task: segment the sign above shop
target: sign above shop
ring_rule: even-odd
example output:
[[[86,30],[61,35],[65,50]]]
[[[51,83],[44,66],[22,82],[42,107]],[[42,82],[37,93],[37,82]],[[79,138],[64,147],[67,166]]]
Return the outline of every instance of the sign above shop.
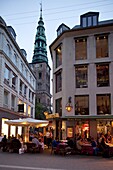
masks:
[[[46,119],[47,119],[59,118],[59,113],[52,113],[54,114],[50,114],[46,115]]]

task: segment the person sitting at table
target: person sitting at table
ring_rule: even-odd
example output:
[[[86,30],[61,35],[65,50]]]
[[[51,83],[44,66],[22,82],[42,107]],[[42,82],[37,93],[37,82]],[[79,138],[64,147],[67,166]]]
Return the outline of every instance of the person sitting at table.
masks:
[[[56,149],[59,143],[59,141],[57,137],[54,137],[56,138],[52,140],[52,144],[51,153],[52,154],[53,150],[55,154],[56,150]]]
[[[99,151],[99,148],[98,148],[96,140],[92,137],[91,140],[91,146],[92,146],[94,151],[94,155],[97,155]]]
[[[106,142],[109,143],[111,142],[111,139],[112,137],[109,130],[106,135],[105,133]]]
[[[44,149],[44,143],[42,139],[40,137],[39,141],[41,145],[40,151],[41,153]]]
[[[7,139],[5,134],[4,137],[3,136],[1,143],[2,141],[2,150],[4,153],[7,149]]]
[[[21,149],[21,142],[19,141],[20,140],[15,137],[12,138],[14,139],[11,139],[9,151],[12,152],[20,153],[19,152],[20,147]]]
[[[32,143],[35,143],[36,144],[35,148],[36,148],[40,147],[38,146],[41,145],[41,144],[37,138],[35,134],[32,139]]]
[[[81,136],[77,139],[76,143],[76,147],[78,151],[81,151],[83,142],[83,138],[82,140]]]

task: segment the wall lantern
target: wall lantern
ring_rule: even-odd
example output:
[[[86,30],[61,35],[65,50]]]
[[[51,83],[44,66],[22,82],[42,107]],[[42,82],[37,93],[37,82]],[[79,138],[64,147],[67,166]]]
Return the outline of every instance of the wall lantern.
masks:
[[[72,106],[71,97],[68,98],[68,103],[66,104],[65,108],[69,113],[71,111],[73,107]]]

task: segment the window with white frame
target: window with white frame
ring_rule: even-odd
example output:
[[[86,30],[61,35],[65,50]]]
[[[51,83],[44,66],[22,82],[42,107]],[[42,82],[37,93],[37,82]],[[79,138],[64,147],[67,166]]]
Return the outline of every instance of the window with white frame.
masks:
[[[10,70],[7,65],[5,65],[4,72],[4,83],[9,84],[10,74]]]
[[[12,88],[15,89],[16,89],[16,85],[17,77],[15,73],[12,73]]]
[[[11,109],[14,110],[15,108],[15,100],[16,98],[12,93],[11,98]]]
[[[8,101],[9,96],[9,92],[5,90],[4,93],[4,103],[5,107],[8,107],[8,103],[9,99]]]

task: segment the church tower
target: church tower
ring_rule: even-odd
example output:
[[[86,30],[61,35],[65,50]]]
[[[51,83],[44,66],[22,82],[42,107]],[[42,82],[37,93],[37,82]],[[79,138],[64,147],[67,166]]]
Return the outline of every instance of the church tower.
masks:
[[[30,63],[30,65],[32,68],[35,74],[37,80],[36,87],[36,101],[37,103],[41,103],[45,109],[47,108],[46,112],[47,111],[50,112],[51,110],[51,102],[50,85],[50,73],[51,69],[48,63],[47,50],[47,48],[45,30],[44,24],[42,16],[42,5],[41,3],[40,12],[40,17],[38,23],[36,35],[35,37],[34,50],[32,61],[32,63]]]

